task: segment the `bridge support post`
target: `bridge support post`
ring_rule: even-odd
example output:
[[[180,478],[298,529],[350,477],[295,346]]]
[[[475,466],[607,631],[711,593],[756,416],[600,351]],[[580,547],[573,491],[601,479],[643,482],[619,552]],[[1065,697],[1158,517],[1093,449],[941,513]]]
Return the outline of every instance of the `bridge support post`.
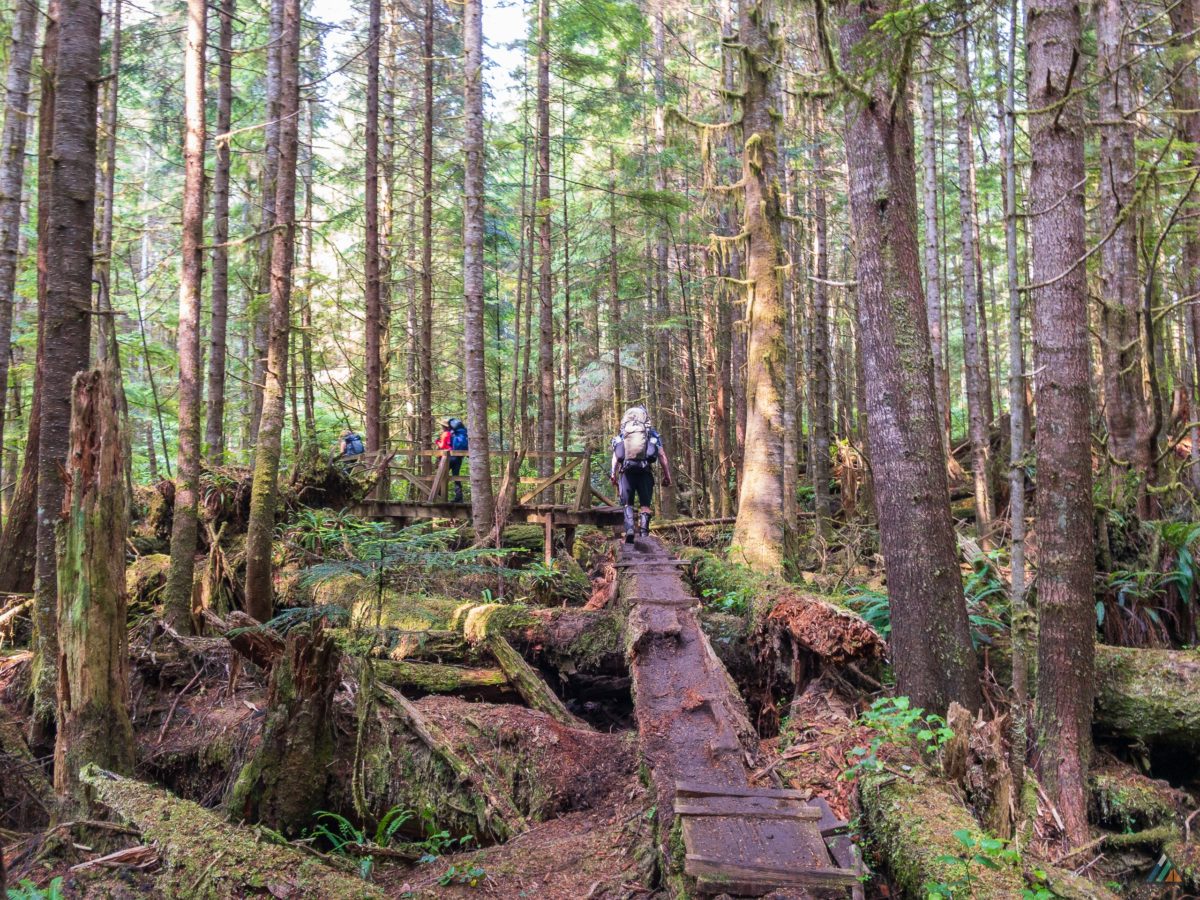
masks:
[[[553,512],[547,511],[544,518],[544,562],[547,567],[551,566],[554,560],[553,543]]]

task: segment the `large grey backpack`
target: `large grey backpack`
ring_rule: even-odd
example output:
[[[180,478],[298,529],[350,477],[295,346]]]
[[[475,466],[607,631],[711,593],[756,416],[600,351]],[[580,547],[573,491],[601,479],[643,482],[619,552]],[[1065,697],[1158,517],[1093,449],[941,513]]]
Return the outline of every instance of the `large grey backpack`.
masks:
[[[644,465],[652,459],[657,448],[652,444],[651,436],[652,428],[648,412],[643,406],[635,406],[628,409],[622,418],[620,429],[620,435],[624,451],[624,460],[626,464],[632,463]]]

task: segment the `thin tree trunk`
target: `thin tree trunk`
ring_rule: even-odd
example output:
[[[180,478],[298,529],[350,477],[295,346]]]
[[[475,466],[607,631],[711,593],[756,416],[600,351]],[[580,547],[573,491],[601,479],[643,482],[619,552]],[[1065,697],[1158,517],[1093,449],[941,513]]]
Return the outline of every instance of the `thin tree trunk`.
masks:
[[[382,371],[380,293],[379,222],[379,164],[379,98],[381,19],[381,0],[369,0],[369,20],[367,40],[367,73],[365,139],[365,235],[364,258],[365,294],[365,425],[367,451],[380,451]]]
[[[1038,464],[1036,523],[1039,544],[1037,719],[1039,774],[1050,798],[1062,816],[1066,841],[1074,847],[1088,840],[1087,773],[1091,743],[1095,616],[1092,589],[1094,566],[1086,271],[1079,263],[1085,251],[1083,96],[1074,89],[1086,83],[1079,4],[1073,0],[1030,0],[1027,17],[1028,72],[1032,163],[1030,187],[1032,251],[1032,295],[1038,426],[1035,441]]]
[[[56,792],[84,812],[90,808],[89,792],[79,783],[79,771],[84,765],[95,764],[109,771],[131,774],[134,766],[134,734],[125,701],[129,691],[125,567],[125,544],[130,519],[125,475],[128,440],[124,427],[119,383],[111,363],[103,368],[78,374],[74,379],[64,518],[57,550],[57,614],[59,622],[58,695],[54,775]]]
[[[318,453],[312,342],[313,324],[312,308],[314,275],[313,260],[313,237],[314,225],[313,214],[314,142],[316,99],[310,96],[307,103],[308,109],[307,120],[308,136],[304,175],[304,209],[305,227],[303,239],[304,265],[305,276],[303,305],[301,309],[301,356],[304,426],[305,458],[311,461]]]
[[[668,324],[671,315],[668,276],[668,249],[665,219],[656,223],[653,256],[653,278],[655,354],[654,378],[657,407],[654,413],[665,430],[680,430],[677,418],[667,414],[673,408],[676,396],[674,377],[671,334]],[[666,101],[664,2],[655,0],[651,16],[654,107],[653,115],[654,189],[661,193],[667,190],[665,165],[666,137],[665,123]],[[662,515],[669,518],[677,515],[674,487],[660,484],[658,491]]]
[[[544,455],[539,458],[538,471],[544,477],[553,471],[556,430],[554,372],[554,301],[552,278],[550,162],[549,72],[550,60],[549,33],[549,0],[538,0],[538,48],[536,102],[538,135],[536,156],[537,184],[535,211],[539,225],[540,270],[539,275],[539,354],[538,450]]]
[[[271,261],[270,323],[262,421],[256,453],[246,547],[246,607],[249,614],[261,622],[269,621],[273,610],[271,553],[278,496],[278,479],[282,442],[294,247],[296,174],[298,149],[298,58],[300,27],[300,0],[283,0],[280,54],[280,92],[279,163],[276,180],[275,215]]]
[[[205,434],[206,457],[210,465],[219,466],[224,463],[226,447],[224,425],[229,292],[229,254],[228,250],[231,159],[229,140],[221,137],[228,134],[231,128],[232,90],[232,35],[236,0],[220,0],[219,18],[215,161],[212,192],[213,222],[213,246],[211,267],[211,323],[210,327]]]
[[[865,385],[868,438],[876,507],[892,617],[893,654],[899,691],[927,710],[943,712],[952,700],[974,710],[981,703],[977,663],[970,635],[952,525],[929,338],[926,305],[921,283],[912,124],[903,73],[885,67],[873,70],[865,88],[857,86],[846,104],[846,144],[852,218],[858,255],[857,319]],[[869,9],[855,4],[842,4],[841,54],[853,77],[861,77],[869,60],[901,61],[904,55],[899,41],[888,31],[871,28],[894,5],[887,3]]]
[[[1132,206],[1135,200],[1137,166],[1133,109],[1138,103],[1130,71],[1129,37],[1125,27],[1126,7],[1118,0],[1101,0],[1097,7],[1097,42],[1100,90],[1100,178],[1098,214],[1101,232],[1114,229],[1101,248],[1100,346],[1104,388],[1104,409],[1110,456],[1138,474],[1138,518],[1150,519],[1156,516],[1154,495],[1147,489],[1154,483],[1155,450],[1148,438],[1150,428],[1149,413],[1143,387],[1141,283],[1139,278],[1138,213]]]
[[[25,154],[30,118],[31,75],[38,17],[38,0],[19,0],[11,31],[5,92],[4,121],[0,136],[0,447],[3,447],[8,389],[15,287],[19,252],[22,198],[24,184]],[[0,457],[0,484],[14,473],[5,472],[2,457]]]
[[[824,127],[823,110],[818,102],[813,111],[812,177],[814,282],[812,288],[811,377],[810,381],[812,453],[810,461],[818,530],[825,540],[832,538],[831,463],[831,393],[830,360],[828,236],[828,208],[825,190],[826,173],[824,159],[823,136]]]
[[[184,63],[184,86],[185,104],[183,224],[178,336],[179,386],[178,443],[175,498],[170,549],[171,560],[164,592],[164,613],[169,623],[186,635],[193,630],[191,605],[198,532],[197,516],[201,454],[200,431],[201,374],[200,329],[203,260],[205,105],[205,52],[207,28],[207,0],[188,0]]]
[[[270,228],[277,221],[275,206],[277,192],[276,181],[279,162],[279,135],[281,123],[281,111],[279,105],[283,7],[286,0],[270,0],[270,8],[265,83],[266,102],[265,147],[260,174],[261,206],[261,236],[258,243],[258,269],[257,284],[248,325],[252,329],[251,402],[248,442],[252,448],[257,446],[264,400],[271,311],[269,301],[271,291],[273,238]]]
[[[981,345],[982,329],[979,317],[980,289],[976,264],[976,233],[970,96],[972,89],[969,65],[967,23],[959,22],[955,63],[958,96],[957,101],[958,198],[961,229],[962,263],[962,302],[964,362],[977,530],[985,547],[989,545],[994,509],[990,480],[991,459],[988,411],[990,393],[987,375],[988,362]]]
[[[433,312],[432,289],[432,238],[434,93],[433,63],[434,51],[434,0],[425,0],[422,40],[424,96],[423,115],[422,189],[422,241],[420,334],[418,359],[419,387],[417,410],[417,444],[422,449],[431,449],[433,444],[432,375],[432,322]],[[422,471],[431,472],[432,458],[422,458]]]
[[[121,14],[122,0],[111,0],[111,27],[110,72],[104,83],[104,101],[103,118],[105,150],[100,182],[100,223],[96,243],[93,277],[97,285],[96,321],[97,357],[102,363],[112,359],[116,366],[116,374],[120,377],[119,355],[111,293],[112,266],[111,261],[114,229],[115,179],[118,133],[119,77],[121,53]],[[123,400],[124,390],[117,393]]]
[[[775,39],[770,0],[745,0],[739,11],[739,35],[744,46],[743,147],[744,212],[743,233],[748,239],[746,282],[747,364],[745,384],[747,414],[740,502],[732,540],[738,556],[757,569],[781,571],[792,536],[783,518],[783,400],[785,311],[782,304],[779,277],[781,236],[775,108],[779,101],[776,67],[780,64],[780,45]]]
[[[469,456],[472,518],[477,541],[486,540],[494,525],[494,507],[490,465],[485,329],[484,325],[485,257],[485,168],[483,55],[484,49],[482,24],[483,0],[466,0],[464,7],[465,86],[464,91],[465,132],[464,137],[465,168],[464,177],[464,277],[465,373],[468,413],[471,430]]]

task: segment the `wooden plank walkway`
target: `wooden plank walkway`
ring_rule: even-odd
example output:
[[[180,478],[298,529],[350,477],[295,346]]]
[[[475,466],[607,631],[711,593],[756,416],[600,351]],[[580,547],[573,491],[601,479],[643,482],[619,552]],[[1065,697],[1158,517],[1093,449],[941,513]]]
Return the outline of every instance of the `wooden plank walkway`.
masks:
[[[806,804],[798,791],[752,788],[749,765],[756,738],[738,690],[698,624],[695,599],[681,579],[677,563],[654,536],[621,547],[622,597],[628,606],[627,641],[641,756],[650,770],[656,795],[661,860],[672,860],[670,837],[677,817],[685,852],[682,873],[676,872],[694,893],[806,898],[845,897],[858,892],[858,866],[852,853],[831,854],[825,832],[836,842],[841,823],[831,822],[827,808]]]

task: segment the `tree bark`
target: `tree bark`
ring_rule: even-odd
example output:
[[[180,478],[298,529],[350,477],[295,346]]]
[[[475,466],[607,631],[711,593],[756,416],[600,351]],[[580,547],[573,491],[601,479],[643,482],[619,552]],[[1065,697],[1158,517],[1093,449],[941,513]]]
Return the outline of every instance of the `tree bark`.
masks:
[[[250,448],[256,447],[262,417],[269,351],[270,311],[269,297],[272,290],[272,263],[273,239],[271,228],[277,219],[275,211],[281,118],[280,97],[282,26],[285,0],[270,0],[268,40],[265,79],[266,108],[265,139],[260,175],[261,204],[260,233],[257,251],[258,274],[254,300],[251,304],[247,327],[251,329],[251,344],[253,359],[251,366],[251,405],[248,437]]]
[[[743,50],[743,153],[744,209],[743,232],[748,242],[746,274],[747,367],[745,380],[747,417],[739,506],[732,541],[736,554],[753,567],[776,572],[781,571],[791,536],[783,519],[783,400],[785,311],[782,304],[779,276],[781,237],[776,122],[779,97],[776,70],[780,63],[780,48],[771,14],[771,0],[746,0],[739,10],[739,32]]]
[[[956,121],[958,166],[958,195],[962,257],[962,291],[963,347],[975,507],[976,526],[981,539],[987,544],[994,514],[994,504],[990,481],[991,468],[988,371],[988,361],[981,344],[980,295],[981,285],[977,277],[977,255],[971,112],[971,80],[967,23],[960,21],[955,62],[957,97]]]
[[[40,624],[50,633],[38,636],[42,662],[50,664],[50,670],[34,680],[34,729],[53,724],[53,698],[49,690],[58,661],[55,615],[57,586],[55,530],[62,518],[64,487],[63,476],[68,456],[72,383],[76,373],[87,368],[89,358],[93,231],[94,227],[101,10],[99,0],[60,0],[59,31],[54,77],[53,137],[48,183],[38,187],[48,192],[48,243],[46,260],[45,351],[40,408],[37,505],[37,559],[35,575],[35,608],[46,612]],[[35,732],[34,744],[49,744],[50,731]]]
[[[58,547],[58,607],[59,635],[57,732],[54,773],[55,789],[84,810],[90,801],[79,779],[80,768],[90,763],[121,772],[132,772],[134,761],[133,730],[125,702],[129,687],[126,615],[125,543],[130,519],[124,471],[129,442],[122,424],[122,407],[115,370],[111,365],[75,376],[64,512]]]
[[[538,473],[544,477],[553,472],[555,442],[554,335],[554,302],[552,276],[550,166],[549,68],[550,64],[549,31],[549,0],[538,0],[538,51],[536,101],[538,133],[536,159],[537,181],[535,212],[539,225],[539,350],[538,451],[543,454],[538,461]]]
[[[658,399],[658,408],[653,412],[665,431],[679,433],[677,418],[671,414],[676,400],[674,381],[670,318],[667,224],[665,218],[656,222],[653,262],[653,290],[655,315],[654,392]],[[654,107],[653,117],[654,189],[661,193],[667,190],[665,165],[666,137],[665,123],[666,105],[665,45],[664,2],[656,0],[651,16]],[[674,488],[660,483],[657,490],[662,516],[672,518],[677,514]],[[678,451],[683,452],[683,442],[679,441]]]
[[[0,590],[27,592],[34,588],[37,548],[37,500],[41,422],[40,403],[44,373],[46,331],[47,269],[46,263],[49,253],[51,159],[54,121],[54,71],[59,37],[59,0],[49,0],[43,41],[38,125],[37,266],[38,329],[34,379],[21,477],[10,503],[3,534],[0,538]],[[41,749],[48,749],[51,732],[42,726],[53,721],[53,675],[56,651],[53,641],[56,607],[45,597],[46,603],[34,605],[34,695],[41,698],[36,719],[31,731]]]
[[[818,531],[825,540],[832,538],[832,503],[830,494],[831,466],[831,406],[828,239],[828,208],[825,191],[825,172],[823,143],[823,110],[819,103],[813,106],[813,184],[812,188],[813,218],[813,253],[814,271],[811,343],[811,431],[812,451],[810,460]]]
[[[182,231],[182,256],[177,340],[179,371],[179,402],[176,488],[170,547],[171,563],[164,594],[164,616],[179,632],[189,635],[193,630],[191,609],[198,530],[198,504],[201,455],[200,428],[201,382],[200,323],[203,271],[205,102],[205,59],[207,28],[207,0],[188,0],[184,61],[185,128],[184,139],[184,162],[185,174]]]
[[[464,140],[465,167],[464,176],[464,287],[465,373],[468,414],[471,430],[469,453],[472,519],[477,541],[484,541],[494,526],[494,503],[492,490],[488,424],[488,400],[486,370],[486,345],[484,324],[485,288],[485,142],[484,136],[482,0],[466,0],[464,8],[464,45],[466,57],[464,96],[465,129]]]
[[[867,421],[876,506],[892,616],[892,637],[899,690],[919,706],[942,714],[953,700],[973,710],[980,702],[977,661],[971,642],[948,502],[948,487],[934,383],[925,298],[922,291],[916,223],[915,170],[912,123],[903,81],[896,88],[892,80],[906,74],[885,69],[873,72],[865,87],[854,85],[846,107],[846,140],[851,214],[858,253],[857,317],[864,369]],[[850,66],[850,78],[863,77],[867,60],[902,60],[904,53],[898,40],[871,26],[895,7],[886,2],[840,7],[846,18],[840,32],[841,56]]]
[[[296,169],[298,148],[298,55],[300,28],[300,0],[283,0],[280,52],[279,141],[279,164],[276,177],[275,222],[271,260],[270,324],[262,422],[256,451],[250,513],[247,534],[246,608],[249,614],[264,622],[271,618],[273,605],[271,554],[278,494],[278,474],[281,456],[294,246]]]
[[[1036,526],[1039,539],[1038,602],[1039,617],[1037,730],[1041,781],[1061,814],[1068,843],[1076,846],[1087,840],[1086,775],[1090,752],[1095,618],[1092,585],[1094,571],[1090,439],[1089,357],[1086,272],[1079,262],[1085,253],[1083,97],[1072,89],[1084,84],[1079,4],[1073,0],[1031,0],[1027,16],[1027,51],[1032,162],[1030,188],[1034,342],[1038,427],[1035,440],[1038,463]]]
[[[4,121],[0,136],[0,449],[4,444],[4,438],[15,289],[19,250],[22,196],[24,187],[25,155],[29,122],[31,73],[38,18],[38,0],[20,0],[12,25],[5,90]],[[4,461],[0,453],[0,485],[5,481]]]
[[[229,138],[221,138],[231,130],[232,100],[232,35],[236,0],[220,0],[219,19],[215,159],[212,190],[213,246],[211,261],[211,316],[207,388],[207,404],[204,441],[207,460],[210,466],[220,466],[224,462],[226,447],[224,432],[228,308],[229,304],[229,253],[226,245],[229,238],[229,211],[231,168]]]
[[[1141,283],[1139,278],[1138,213],[1134,207],[1137,171],[1133,108],[1139,104],[1130,71],[1130,51],[1125,26],[1125,8],[1119,0],[1102,0],[1097,7],[1097,43],[1099,72],[1100,146],[1099,222],[1102,233],[1114,229],[1101,248],[1100,342],[1104,389],[1104,409],[1109,451],[1118,464],[1134,471],[1138,477],[1138,517],[1144,519],[1155,518],[1157,505],[1148,488],[1154,484],[1155,447],[1149,438],[1150,422],[1144,387]]]
[[[367,76],[365,132],[365,233],[364,256],[365,298],[365,415],[366,447],[369,452],[381,450],[380,440],[382,420],[381,411],[382,374],[379,229],[379,101],[381,14],[381,0],[370,0],[367,42]]]
[[[950,420],[948,375],[943,364],[942,303],[940,271],[940,251],[938,233],[938,184],[936,160],[935,108],[933,44],[931,38],[925,38],[922,47],[921,103],[924,232],[924,265],[927,319],[934,370],[934,382],[944,454],[950,461]]]
[[[431,449],[433,444],[432,376],[432,320],[433,312],[432,289],[432,237],[434,93],[434,0],[426,0],[422,36],[424,98],[423,103],[421,304],[419,323],[420,334],[418,360],[419,385],[417,411],[418,419],[416,432],[417,444],[422,449]],[[432,458],[422,458],[422,471],[431,472]]]

